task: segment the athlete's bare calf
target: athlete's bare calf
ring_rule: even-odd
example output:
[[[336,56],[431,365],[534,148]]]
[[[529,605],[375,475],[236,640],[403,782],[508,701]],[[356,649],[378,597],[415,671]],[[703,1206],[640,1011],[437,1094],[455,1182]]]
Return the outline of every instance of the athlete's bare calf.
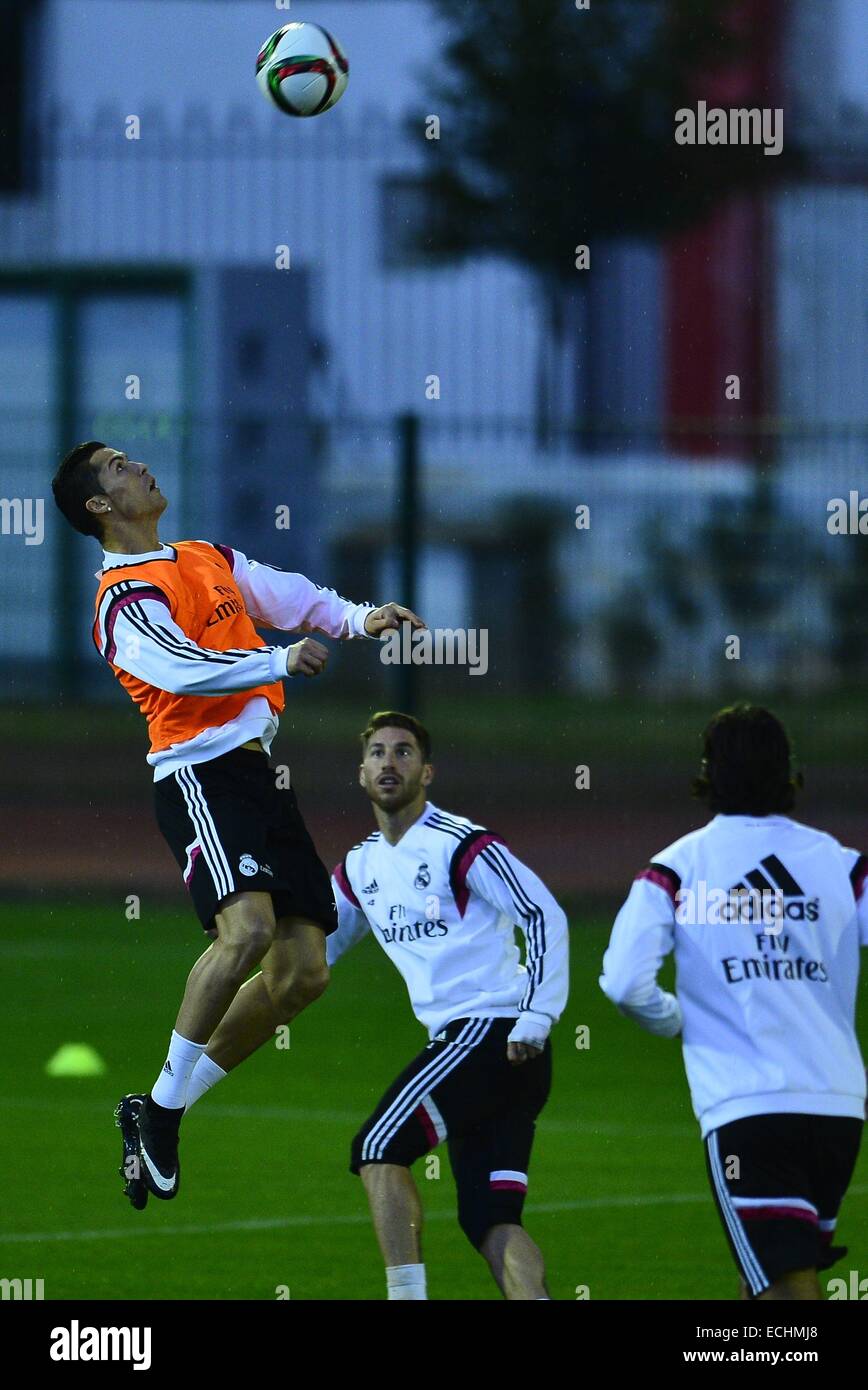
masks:
[[[550,1298],[545,1281],[545,1271],[542,1253],[523,1227],[515,1224],[498,1224],[489,1230],[480,1248],[504,1297],[510,1301],[534,1301]]]
[[[422,1207],[417,1188],[410,1170],[404,1166],[385,1163],[371,1163],[361,1167],[360,1175],[368,1197],[375,1231],[386,1268],[421,1264]],[[503,1295],[508,1301],[534,1301],[548,1298],[542,1254],[524,1228],[515,1224],[498,1224],[490,1228],[480,1248]]]
[[[421,1236],[423,1217],[421,1202],[415,1182],[409,1169],[401,1165],[379,1163],[362,1166],[360,1175],[368,1197],[375,1231],[386,1268],[421,1263]]]

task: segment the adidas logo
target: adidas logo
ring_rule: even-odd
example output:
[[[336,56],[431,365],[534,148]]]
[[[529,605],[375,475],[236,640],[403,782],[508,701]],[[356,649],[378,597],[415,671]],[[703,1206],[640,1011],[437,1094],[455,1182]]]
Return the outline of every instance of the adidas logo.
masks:
[[[780,932],[785,922],[818,921],[820,907],[818,898],[808,899],[802,887],[776,855],[770,853],[728,890],[712,887],[701,879],[693,889],[679,888],[676,899],[676,920],[680,925],[760,924],[770,936]]]
[[[169,1075],[174,1076],[173,1069],[169,1060],[167,1059],[162,1070]]]
[[[376,893],[380,889],[376,880],[375,877],[370,884],[363,887],[362,891],[364,895]]]
[[[786,919],[792,921],[816,921],[819,915],[819,899],[807,900],[804,890],[776,855],[770,854],[760,861],[760,866],[744,875],[744,882],[739,882],[729,890],[730,900],[736,902],[740,910],[737,915],[722,919],[748,922]]]

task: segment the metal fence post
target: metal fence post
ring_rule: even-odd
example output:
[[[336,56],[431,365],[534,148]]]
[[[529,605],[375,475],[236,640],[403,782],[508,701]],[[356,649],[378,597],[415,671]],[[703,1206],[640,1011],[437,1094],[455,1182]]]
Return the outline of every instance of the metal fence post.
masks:
[[[78,642],[82,621],[87,619],[82,607],[80,571],[80,541],[66,522],[55,518],[57,542],[53,556],[56,611],[59,619],[53,656],[57,689],[70,701],[80,698],[83,692],[83,674]],[[58,295],[58,311],[56,359],[60,376],[58,411],[57,416],[59,453],[64,454],[79,441],[75,436],[79,418],[77,348],[78,303],[69,284],[61,283]]]
[[[397,494],[397,531],[400,559],[400,602],[415,611],[417,600],[418,554],[421,529],[419,471],[419,420],[417,414],[407,413],[398,418],[399,458],[399,476]],[[408,713],[419,714],[420,706],[418,668],[410,662],[402,662],[397,668],[397,702],[400,709]]]

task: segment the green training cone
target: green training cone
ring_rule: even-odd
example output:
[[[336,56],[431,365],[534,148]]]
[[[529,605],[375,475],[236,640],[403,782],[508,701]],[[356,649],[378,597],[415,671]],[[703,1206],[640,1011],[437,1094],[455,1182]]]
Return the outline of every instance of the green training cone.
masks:
[[[98,1076],[104,1074],[106,1070],[105,1063],[96,1050],[89,1045],[78,1043],[65,1043],[46,1063],[45,1070],[48,1075],[58,1077],[75,1077]]]

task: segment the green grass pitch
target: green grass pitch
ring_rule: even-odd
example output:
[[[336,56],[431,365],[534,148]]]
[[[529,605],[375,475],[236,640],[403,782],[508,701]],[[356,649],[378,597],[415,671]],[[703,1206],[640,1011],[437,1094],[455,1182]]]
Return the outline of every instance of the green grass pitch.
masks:
[[[369,938],[338,964],[328,994],[292,1025],[289,1049],[267,1046],[196,1106],[183,1127],[181,1193],[173,1205],[151,1201],[143,1214],[129,1209],[116,1173],[121,1148],[111,1112],[120,1093],[149,1088],[161,1060],[187,970],[204,943],[188,912],[160,907],[129,923],[121,907],[5,905],[0,909],[0,948],[6,983],[2,1023],[0,1160],[6,1201],[0,1227],[0,1278],[44,1278],[46,1299],[275,1299],[282,1289],[294,1300],[383,1299],[383,1275],[360,1184],[346,1169],[349,1140],[386,1085],[425,1041],[392,966]],[[575,911],[572,996],[555,1037],[555,1085],[538,1132],[525,1222],[545,1252],[553,1297],[570,1300],[585,1285],[592,1300],[732,1298],[736,1276],[707,1187],[702,1153],[676,1044],[651,1038],[618,1016],[596,986],[608,925]],[[499,1297],[484,1265],[453,1220],[453,1185],[444,1153],[439,1178],[416,1168],[426,1210],[425,1254],[431,1298],[468,1300]],[[863,1151],[839,1231],[851,1254],[833,1273],[868,1272],[868,1155]],[[103,1077],[50,1079],[44,1064],[63,1042],[88,1042],[107,1063]],[[860,1037],[868,1036],[868,990],[862,983]],[[590,1028],[588,1049],[575,1047],[578,1025]]]

